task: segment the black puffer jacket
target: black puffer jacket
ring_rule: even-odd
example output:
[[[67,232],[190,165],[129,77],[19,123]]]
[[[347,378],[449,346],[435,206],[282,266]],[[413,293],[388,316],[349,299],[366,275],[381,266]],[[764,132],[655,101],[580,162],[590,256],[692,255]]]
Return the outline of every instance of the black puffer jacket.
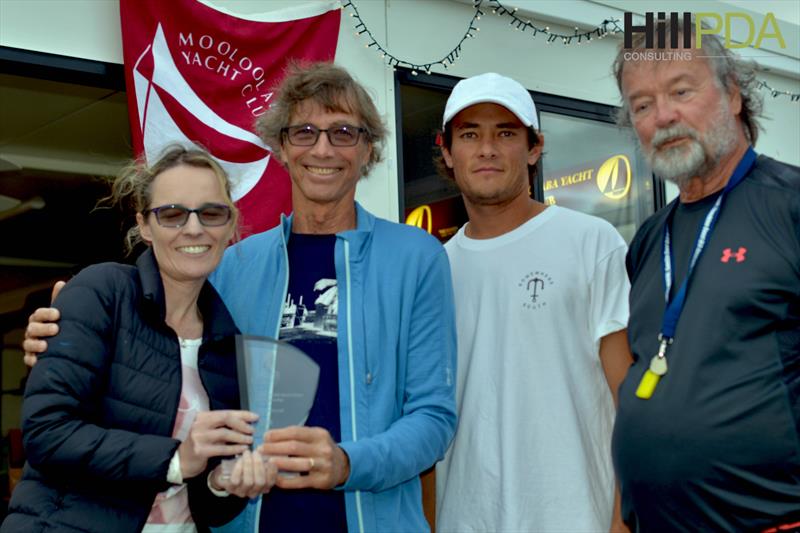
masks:
[[[54,305],[61,311],[60,333],[53,337],[29,376],[23,407],[23,435],[28,460],[21,481],[14,491],[2,532],[74,531],[108,533],[141,531],[157,494],[170,486],[166,481],[169,462],[180,442],[171,438],[182,384],[180,350],[175,332],[166,325],[163,284],[151,249],[139,258],[135,267],[114,263],[99,264],[84,269],[64,287]],[[198,355],[199,372],[213,409],[238,408],[234,339],[237,327],[214,289],[207,282],[200,293],[199,304],[204,320],[203,342]],[[234,517],[247,501],[235,497],[215,498],[206,488],[205,474],[188,481],[192,514],[200,531]]]

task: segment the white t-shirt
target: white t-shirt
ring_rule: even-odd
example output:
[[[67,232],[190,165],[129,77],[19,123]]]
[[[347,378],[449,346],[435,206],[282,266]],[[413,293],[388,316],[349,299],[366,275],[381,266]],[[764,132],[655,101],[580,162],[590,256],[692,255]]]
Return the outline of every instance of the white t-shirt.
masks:
[[[511,232],[492,239],[476,240],[465,236],[463,227],[446,245],[453,276],[458,337],[457,401],[459,424],[453,444],[437,469],[437,527],[440,532],[489,531],[608,531],[613,508],[614,476],[609,449],[615,408],[599,359],[600,338],[627,326],[629,285],[624,265],[626,244],[614,228],[604,220],[557,206],[552,206]]]
[[[209,411],[209,400],[200,378],[197,364],[199,348],[203,339],[180,339],[182,370],[182,386],[179,406],[173,430],[172,438],[184,441],[199,411]],[[196,528],[189,509],[187,488],[185,484],[173,486],[158,494],[142,533],[196,533]]]

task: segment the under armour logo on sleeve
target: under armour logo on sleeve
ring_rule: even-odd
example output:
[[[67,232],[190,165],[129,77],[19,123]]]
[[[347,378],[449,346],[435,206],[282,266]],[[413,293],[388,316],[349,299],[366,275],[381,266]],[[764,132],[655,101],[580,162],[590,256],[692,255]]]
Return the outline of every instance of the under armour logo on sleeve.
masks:
[[[733,253],[731,248],[724,248],[720,261],[726,263],[728,263],[734,257],[737,263],[745,262],[747,249],[743,247],[739,247],[737,252]]]

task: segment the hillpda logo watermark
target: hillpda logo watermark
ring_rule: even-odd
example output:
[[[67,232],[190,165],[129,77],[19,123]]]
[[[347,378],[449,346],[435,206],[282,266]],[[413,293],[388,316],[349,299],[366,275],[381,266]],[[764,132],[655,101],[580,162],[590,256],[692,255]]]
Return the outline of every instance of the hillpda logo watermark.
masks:
[[[633,25],[633,12],[624,12],[624,48],[632,48],[634,34],[645,34],[644,49],[674,50],[667,51],[677,59],[681,59],[682,55],[689,55],[684,59],[691,59],[691,55],[688,51],[692,46],[691,40],[692,28],[694,26],[695,41],[694,48],[701,48],[703,35],[724,35],[724,46],[729,49],[746,48],[752,44],[756,48],[760,48],[765,39],[774,39],[781,48],[786,48],[786,44],[774,14],[767,12],[757,32],[756,24],[749,14],[738,12],[727,12],[723,14],[712,12],[684,13],[672,12],[645,12],[645,25]],[[731,38],[734,25],[739,29],[747,27],[747,38],[741,42],[734,42]],[[670,40],[667,44],[667,28],[669,28]]]

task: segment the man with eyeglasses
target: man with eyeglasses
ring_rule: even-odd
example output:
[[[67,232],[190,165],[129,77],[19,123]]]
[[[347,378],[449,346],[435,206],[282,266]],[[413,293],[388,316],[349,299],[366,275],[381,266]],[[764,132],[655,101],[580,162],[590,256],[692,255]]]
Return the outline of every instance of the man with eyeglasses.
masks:
[[[386,131],[374,104],[364,89],[343,69],[328,63],[290,68],[269,111],[258,120],[256,130],[285,166],[291,176],[293,213],[274,229],[250,237],[229,248],[211,280],[243,333],[285,339],[307,352],[321,367],[318,393],[305,426],[269,430],[260,449],[281,471],[302,474],[280,477],[270,494],[252,501],[244,513],[227,527],[231,531],[284,531],[423,531],[429,529],[423,512],[419,474],[442,458],[453,436],[456,423],[454,394],[455,354],[455,328],[450,271],[446,253],[437,240],[419,229],[378,219],[355,202],[356,184],[381,158],[381,147]],[[34,339],[43,331],[31,323],[25,348],[29,352],[43,351]],[[161,216],[176,220],[189,215],[174,208],[160,211]],[[198,215],[207,220],[215,214],[201,209]]]
[[[443,249],[436,239],[417,229],[375,218],[354,201],[356,184],[381,159],[381,144],[386,130],[371,99],[343,68],[321,63],[308,68],[296,68],[287,75],[270,110],[257,121],[257,131],[288,170],[292,181],[293,213],[278,229],[247,239],[228,253],[213,280],[243,331],[285,338],[308,353],[321,365],[320,389],[306,426],[269,431],[261,451],[274,457],[280,470],[305,472],[309,475],[281,478],[273,491],[261,501],[262,531],[422,530],[428,528],[422,511],[419,474],[443,456],[455,429],[454,393],[455,333],[449,264]],[[271,294],[269,307],[252,294]]]

